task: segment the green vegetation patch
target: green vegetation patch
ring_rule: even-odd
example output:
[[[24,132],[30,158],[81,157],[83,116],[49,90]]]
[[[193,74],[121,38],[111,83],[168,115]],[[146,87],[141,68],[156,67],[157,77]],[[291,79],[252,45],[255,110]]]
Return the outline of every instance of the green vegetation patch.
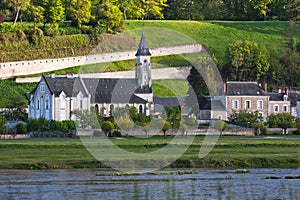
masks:
[[[230,136],[225,140],[221,140],[216,144],[214,148],[205,158],[201,159],[198,157],[199,151],[203,141],[203,137],[198,137],[184,154],[176,161],[169,166],[178,168],[182,167],[217,168],[264,168],[274,167],[286,168],[299,167],[299,153],[300,141],[298,140],[244,140],[230,140]],[[0,146],[0,160],[1,158],[0,168],[5,169],[44,169],[67,168],[91,168],[104,167],[104,165],[94,159],[78,139],[33,139],[35,140],[13,141],[1,141]],[[172,139],[155,138],[157,139],[142,139],[112,140],[118,147],[131,152],[145,152],[154,151],[164,146],[169,143]],[[183,141],[177,140],[175,145],[185,145]]]
[[[153,80],[153,86],[154,96],[161,97],[181,97],[186,96],[188,91],[188,87],[189,83],[188,84],[187,80],[171,79],[165,79],[163,80]]]

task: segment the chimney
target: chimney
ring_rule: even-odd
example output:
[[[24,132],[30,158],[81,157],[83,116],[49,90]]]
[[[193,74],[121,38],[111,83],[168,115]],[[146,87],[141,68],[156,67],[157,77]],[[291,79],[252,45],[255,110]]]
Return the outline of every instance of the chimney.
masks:
[[[50,76],[51,78],[55,78],[55,73],[53,72],[49,74],[51,75]]]
[[[288,88],[286,86],[285,91],[285,95],[288,96]]]
[[[227,92],[227,83],[225,81],[223,84],[223,91],[225,95]]]
[[[264,90],[267,94],[267,83],[265,83],[264,86]]]

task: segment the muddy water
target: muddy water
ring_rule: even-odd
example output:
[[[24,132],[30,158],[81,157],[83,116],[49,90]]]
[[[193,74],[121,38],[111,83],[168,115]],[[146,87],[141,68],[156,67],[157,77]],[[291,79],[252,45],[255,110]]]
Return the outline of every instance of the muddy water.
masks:
[[[137,176],[96,176],[96,173],[101,173],[108,172],[101,169],[88,170],[84,169],[76,170],[43,170],[39,171],[5,170],[0,170],[0,199],[57,199],[70,199],[74,200],[79,199],[185,199],[278,199],[300,199],[300,179],[286,179],[289,177],[295,177],[300,175],[300,169],[249,169],[250,172],[245,174],[238,174],[233,170],[215,170],[199,169],[199,174],[188,174],[180,175],[176,174],[168,175],[153,175],[145,174]],[[178,172],[173,169],[169,171]],[[267,179],[267,177],[272,177],[272,179]]]

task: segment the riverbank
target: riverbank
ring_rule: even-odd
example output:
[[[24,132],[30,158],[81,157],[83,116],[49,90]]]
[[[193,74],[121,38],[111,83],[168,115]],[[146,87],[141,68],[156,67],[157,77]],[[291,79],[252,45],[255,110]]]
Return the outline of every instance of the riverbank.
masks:
[[[300,159],[299,155],[300,145],[300,140],[288,140],[284,138],[281,139],[277,137],[268,139],[249,137],[251,138],[241,137],[223,137],[217,143],[212,151],[205,158],[199,158],[198,155],[203,142],[203,137],[197,136],[186,152],[177,160],[170,165],[171,168],[296,168],[300,166]],[[0,141],[0,169],[57,169],[80,168],[108,168],[104,164],[96,160],[88,151],[79,139],[30,139],[32,140],[4,141]],[[134,139],[112,140],[114,144],[123,149],[130,152],[152,152],[161,148],[168,144],[172,138],[150,138],[148,139]],[[185,145],[179,142],[173,145]]]

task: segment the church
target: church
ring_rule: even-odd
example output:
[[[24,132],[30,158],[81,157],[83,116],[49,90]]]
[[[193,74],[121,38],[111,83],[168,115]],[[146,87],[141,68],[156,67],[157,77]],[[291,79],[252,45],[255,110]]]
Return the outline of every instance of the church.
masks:
[[[60,121],[72,119],[72,111],[77,109],[82,110],[86,110],[94,107],[100,112],[102,116],[109,116],[112,111],[118,107],[136,107],[139,112],[148,115],[152,114],[154,110],[152,85],[151,72],[151,64],[150,60],[151,56],[145,37],[144,32],[142,34],[136,55],[135,78],[83,78],[78,74],[67,73],[66,75],[56,75],[53,73],[49,76],[42,75],[41,79],[32,92],[26,94],[29,101],[28,108],[28,118],[37,119],[43,117],[48,120],[53,120]]]

